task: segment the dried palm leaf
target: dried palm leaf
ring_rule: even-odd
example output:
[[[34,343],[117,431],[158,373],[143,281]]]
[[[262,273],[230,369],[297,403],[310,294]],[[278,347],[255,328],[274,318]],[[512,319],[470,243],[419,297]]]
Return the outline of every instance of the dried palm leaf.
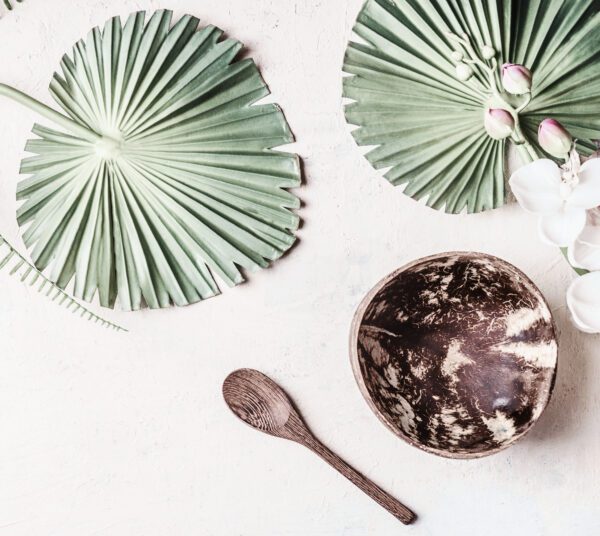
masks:
[[[132,14],[123,25],[119,18],[112,18],[102,29],[96,28],[61,61],[62,74],[55,74],[49,89],[64,115],[7,86],[0,86],[0,92],[26,105],[55,122],[64,132],[36,125],[32,131],[39,137],[28,142],[26,150],[34,155],[23,160],[21,172],[31,176],[18,184],[17,197],[24,201],[17,213],[19,224],[25,227],[24,240],[39,271],[49,268],[49,278],[63,288],[74,278],[74,295],[89,302],[97,291],[102,306],[113,307],[117,298],[124,310],[137,310],[145,304],[152,308],[189,304],[219,293],[213,274],[232,286],[244,281],[240,269],[259,270],[282,255],[294,242],[299,219],[290,209],[299,208],[299,200],[285,189],[301,184],[298,157],[271,149],[294,140],[283,115],[277,104],[253,104],[269,93],[252,59],[233,61],[243,45],[233,39],[222,39],[222,31],[212,25],[198,29],[199,19],[186,15],[173,24],[171,11],[156,11],[147,21],[144,12]]]
[[[456,69],[456,37],[466,38],[477,51],[487,45],[495,50],[497,64],[512,63],[524,65],[534,72],[531,102],[503,94],[502,98],[517,108],[524,137],[540,152],[536,137],[537,124],[544,118],[550,116],[560,121],[580,140],[580,149],[585,153],[595,149],[590,140],[600,138],[600,79],[600,42],[598,31],[600,23],[600,3],[596,0],[547,1],[541,0],[367,0],[353,29],[363,42],[350,42],[346,53],[344,71],[352,76],[344,78],[344,96],[355,101],[345,108],[348,122],[359,127],[352,132],[358,144],[376,146],[366,156],[376,169],[387,169],[384,176],[394,185],[406,184],[405,193],[416,199],[426,198],[427,205],[452,213],[481,211],[501,206],[505,200],[505,141],[491,139],[484,128],[484,111],[494,104],[484,70],[474,68],[474,75],[467,83],[458,79]]]
[[[87,319],[94,322],[99,323],[104,327],[110,328],[120,331],[128,331],[120,326],[102,318],[77,302],[64,291],[54,284],[21,255],[5,238],[0,235],[0,271],[4,268],[10,268],[9,274],[18,276],[22,282],[31,286],[38,284],[37,288],[38,292],[42,292],[53,301],[58,301],[59,304]]]

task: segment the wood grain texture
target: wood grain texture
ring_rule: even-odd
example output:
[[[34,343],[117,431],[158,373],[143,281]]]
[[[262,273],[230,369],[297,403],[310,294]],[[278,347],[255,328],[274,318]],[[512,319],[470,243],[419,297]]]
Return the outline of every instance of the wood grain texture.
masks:
[[[310,449],[403,523],[410,524],[416,519],[416,515],[409,509],[343,460],[316,439],[283,389],[272,380],[258,371],[250,369],[241,369],[230,374],[223,383],[223,396],[230,409],[242,420],[251,426],[265,433],[296,442]]]

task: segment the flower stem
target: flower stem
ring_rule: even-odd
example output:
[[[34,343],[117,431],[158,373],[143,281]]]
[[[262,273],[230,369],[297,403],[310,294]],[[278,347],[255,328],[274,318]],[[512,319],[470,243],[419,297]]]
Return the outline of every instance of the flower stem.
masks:
[[[523,111],[528,105],[531,101],[532,98],[531,93],[527,93],[529,94],[526,94],[526,99],[516,110],[517,113],[519,113]]]
[[[536,159],[527,148],[525,143],[515,143],[515,146],[524,165],[534,162]]]
[[[515,145],[522,159],[524,164],[531,163],[540,158],[533,146],[529,142],[521,129],[518,112],[511,107],[510,108],[510,112],[512,113],[515,120],[515,128],[511,139]]]
[[[463,34],[462,37],[449,31],[448,37],[460,45],[467,54],[468,58],[463,60],[464,63],[476,66],[481,70],[483,77],[487,76],[489,81],[491,90],[493,95],[498,95],[495,82],[495,72],[497,67],[497,63],[495,59],[492,60],[492,67],[486,64],[476,52],[467,34]]]
[[[580,276],[589,273],[589,271],[584,269],[578,268],[577,268],[570,263],[568,256],[568,248],[560,248],[560,249],[568,263],[575,272]]]

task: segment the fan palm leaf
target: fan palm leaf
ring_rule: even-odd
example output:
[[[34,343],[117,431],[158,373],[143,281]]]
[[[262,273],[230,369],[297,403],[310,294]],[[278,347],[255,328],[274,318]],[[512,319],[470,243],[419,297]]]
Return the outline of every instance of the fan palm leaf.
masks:
[[[541,153],[536,136],[538,122],[549,116],[559,120],[580,140],[580,150],[589,153],[595,146],[589,141],[600,138],[600,114],[593,112],[600,107],[600,40],[597,28],[600,23],[600,3],[596,0],[576,0],[549,2],[542,0],[478,0],[474,2],[445,0],[366,0],[353,31],[363,41],[349,43],[344,62],[344,96],[353,101],[346,106],[346,121],[359,127],[352,134],[359,145],[376,146],[366,156],[375,169],[386,169],[385,176],[393,185],[405,185],[404,193],[416,199],[426,198],[426,205],[452,213],[481,211],[501,206],[505,202],[506,141],[490,139],[483,124],[484,111],[495,102],[488,92],[484,73],[476,69],[473,78],[466,83],[457,79],[453,54],[456,45],[451,35],[468,37],[477,51],[487,44],[495,49],[497,62],[523,64],[533,71],[532,99],[520,112],[521,126],[526,138]]]
[[[299,220],[291,209],[299,208],[299,200],[285,189],[300,185],[300,168],[297,156],[272,149],[294,140],[280,108],[274,104],[254,104],[269,93],[252,59],[234,61],[242,46],[238,41],[222,38],[223,32],[212,25],[198,29],[199,20],[187,15],[172,24],[172,12],[160,10],[147,19],[144,12],[133,13],[125,22],[113,17],[102,29],[95,28],[61,61],[61,73],[54,76],[49,91],[65,114],[59,113],[7,86],[0,86],[0,91],[56,122],[62,131],[37,125],[32,130],[38,137],[28,142],[26,150],[33,155],[22,160],[21,172],[30,176],[18,184],[17,198],[24,201],[16,217],[25,230],[23,237],[38,270],[48,270],[50,279],[63,288],[74,278],[74,296],[90,302],[97,291],[102,306],[113,307],[117,299],[124,310],[135,310],[145,305],[154,308],[193,303],[219,293],[215,276],[231,286],[243,282],[242,270],[264,268],[292,246]]]

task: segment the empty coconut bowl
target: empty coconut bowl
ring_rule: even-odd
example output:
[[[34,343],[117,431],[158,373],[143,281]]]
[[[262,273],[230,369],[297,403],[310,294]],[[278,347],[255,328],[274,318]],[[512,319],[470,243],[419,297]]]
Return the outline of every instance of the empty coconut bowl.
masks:
[[[434,454],[454,458],[474,458],[492,454],[509,446],[526,433],[537,420],[548,402],[554,385],[557,361],[556,333],[551,313],[540,291],[521,271],[501,259],[481,253],[447,253],[421,259],[401,268],[384,279],[365,297],[354,318],[351,335],[351,356],[354,372],[362,392],[372,409],[391,430],[409,443]]]

